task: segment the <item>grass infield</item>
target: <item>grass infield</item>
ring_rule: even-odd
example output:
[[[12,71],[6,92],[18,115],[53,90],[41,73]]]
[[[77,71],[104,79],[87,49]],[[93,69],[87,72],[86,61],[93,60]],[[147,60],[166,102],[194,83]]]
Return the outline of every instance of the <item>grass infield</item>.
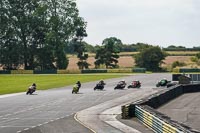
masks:
[[[39,75],[29,74],[27,75],[0,75],[0,95],[5,94],[15,93],[20,92],[25,92],[29,86],[33,83],[36,83],[38,91],[39,90],[44,90],[53,88],[66,86],[75,84],[78,80],[82,82],[81,83],[87,82],[101,80],[99,79],[104,79],[115,78],[124,76],[125,75],[115,74],[81,74],[71,74],[73,75],[67,74],[43,75]]]

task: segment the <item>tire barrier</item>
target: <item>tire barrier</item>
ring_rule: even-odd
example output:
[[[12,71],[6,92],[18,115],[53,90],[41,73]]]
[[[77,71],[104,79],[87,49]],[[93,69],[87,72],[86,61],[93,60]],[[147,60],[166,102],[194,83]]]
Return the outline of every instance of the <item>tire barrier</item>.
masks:
[[[157,133],[200,133],[200,132],[195,130],[188,126],[180,123],[171,119],[171,118],[155,110],[157,108],[175,98],[185,93],[189,93],[200,92],[200,84],[191,84],[187,85],[177,85],[172,87],[168,89],[163,90],[155,94],[149,96],[140,100],[133,102],[133,103],[122,106],[122,118],[125,119],[135,117],[143,124]]]
[[[122,114],[122,119],[126,119],[129,118],[129,107],[130,109],[129,105],[125,105],[121,107],[122,112],[121,116]]]
[[[136,106],[135,113],[135,114],[139,121],[143,123],[146,126],[150,128],[155,132],[160,133],[164,132],[165,133],[183,133],[183,131],[179,130],[173,126],[172,126],[166,122],[159,118],[153,114],[149,112],[142,108],[144,107],[141,106]]]

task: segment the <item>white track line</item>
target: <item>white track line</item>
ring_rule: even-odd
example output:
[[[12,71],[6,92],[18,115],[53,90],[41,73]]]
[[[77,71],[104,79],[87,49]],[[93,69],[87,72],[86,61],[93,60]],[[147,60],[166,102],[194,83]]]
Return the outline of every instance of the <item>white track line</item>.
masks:
[[[11,96],[16,96],[21,95],[26,93],[24,92],[20,92],[22,93],[18,93],[10,94],[0,95],[0,99],[2,98],[13,97]]]

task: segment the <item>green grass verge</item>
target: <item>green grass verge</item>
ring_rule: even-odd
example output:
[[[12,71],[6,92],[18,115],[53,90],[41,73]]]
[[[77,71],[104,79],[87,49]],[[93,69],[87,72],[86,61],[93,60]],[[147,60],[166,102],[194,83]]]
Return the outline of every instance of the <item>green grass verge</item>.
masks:
[[[113,74],[111,75],[105,74],[82,74],[83,75],[79,74],[75,75],[65,74],[45,75],[35,75],[31,74],[29,75],[0,75],[0,95],[5,94],[15,93],[20,92],[25,92],[27,89],[33,82],[37,84],[37,89],[40,90],[44,90],[52,88],[61,87],[75,84],[77,80],[81,81],[81,83],[103,79],[115,78],[125,76],[117,74],[115,75]]]

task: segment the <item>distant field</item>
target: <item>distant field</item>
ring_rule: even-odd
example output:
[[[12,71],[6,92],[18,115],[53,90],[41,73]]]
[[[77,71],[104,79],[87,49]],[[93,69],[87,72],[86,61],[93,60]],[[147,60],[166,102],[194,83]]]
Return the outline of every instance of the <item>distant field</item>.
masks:
[[[98,75],[99,74],[89,75],[85,74],[81,75],[62,75],[56,74],[54,75],[0,75],[0,95],[2,94],[6,94],[20,92],[25,92],[30,85],[34,82],[37,84],[37,88],[40,90],[43,90],[53,88],[66,86],[75,84],[78,80],[82,82],[82,83],[85,82],[94,81],[102,79],[106,79],[120,77],[123,75],[108,75],[104,74]]]
[[[162,66],[167,66],[171,65],[174,61],[179,61],[191,64],[190,58],[193,56],[195,56],[199,51],[168,51],[166,52],[170,55],[164,60],[165,64]],[[120,68],[132,68],[135,64],[135,62],[133,58],[133,55],[137,54],[139,52],[121,52],[120,54],[119,52],[120,58],[118,59],[119,63],[118,64]],[[78,60],[76,56],[77,55],[68,55],[69,59],[69,64],[67,69],[71,70],[74,69],[78,69],[77,64]],[[92,65],[90,66],[88,67],[90,68],[94,68],[95,56],[95,54],[93,53],[87,53],[89,54],[88,63]]]
[[[181,56],[194,56],[198,53],[200,52],[200,51],[168,51],[166,52],[170,55]]]
[[[192,56],[167,56],[165,60],[164,59],[165,64],[162,66],[168,66],[172,64],[173,62],[178,61],[185,62],[187,64],[192,64],[191,60],[190,60]],[[131,68],[135,65],[135,61],[133,57],[132,59],[132,56],[120,56],[119,60],[118,58],[119,63],[118,64],[120,68]],[[67,69],[71,70],[74,69],[78,69],[77,64],[76,64],[78,61],[77,57],[73,56],[74,57],[70,57],[69,60],[69,64]],[[93,57],[89,57],[87,61],[92,65],[90,66],[88,67],[90,68],[94,68],[95,66],[94,67],[95,58]]]

